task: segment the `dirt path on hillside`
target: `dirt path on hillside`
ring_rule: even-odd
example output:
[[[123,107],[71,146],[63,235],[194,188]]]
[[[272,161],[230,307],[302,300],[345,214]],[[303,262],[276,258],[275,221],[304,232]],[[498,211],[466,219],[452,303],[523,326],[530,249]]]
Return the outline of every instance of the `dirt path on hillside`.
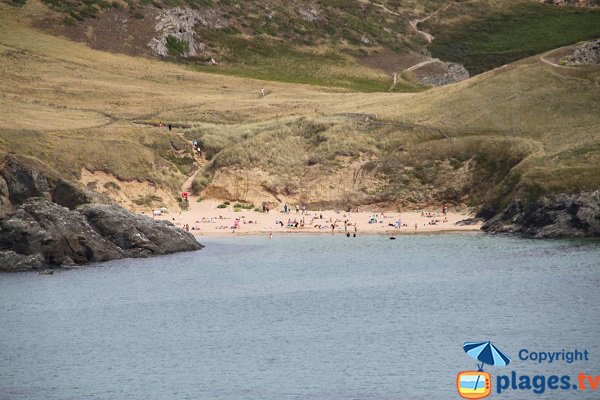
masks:
[[[439,61],[438,59],[429,59],[431,60],[427,60],[414,65],[404,70],[403,72],[409,72],[415,70],[431,63]]]
[[[191,193],[193,181],[201,170],[199,166],[196,171],[190,176],[188,178],[184,183],[182,186],[181,191]],[[192,197],[190,194],[190,198]]]
[[[432,43],[434,39],[433,35],[429,33],[418,29],[418,24],[426,21],[449,8],[453,3],[448,3],[441,7],[432,13],[424,17],[413,19],[408,21],[413,30],[419,34],[424,37],[428,44]],[[387,13],[395,16],[402,17],[401,14],[389,9],[385,5],[369,0],[358,0],[364,4],[369,4],[380,8]],[[431,59],[429,60],[423,61],[403,70],[402,72],[409,72],[417,69],[434,62],[439,61],[436,59]],[[396,83],[395,81],[390,88],[390,92],[395,87]]]
[[[551,50],[544,53],[539,56],[539,60],[543,63],[552,67],[560,69],[564,71],[567,70],[572,70],[577,69],[577,66],[569,65],[561,65],[554,62],[545,57],[549,55],[556,52],[570,47],[569,45],[565,47]],[[581,82],[588,84],[592,81],[587,79],[570,76],[563,75],[563,74],[551,68],[549,71],[551,74],[559,78],[564,79]]]
[[[420,18],[414,19],[409,21],[410,26],[419,34],[425,38],[428,44],[429,44],[434,40],[434,36],[427,32],[418,29],[418,24],[426,21],[434,16],[450,7],[452,3],[448,3],[431,14],[427,16]],[[401,14],[389,9],[385,5],[369,0],[358,0],[364,4],[369,4],[377,7],[385,11],[386,13],[400,17],[402,17]]]
[[[414,19],[409,21],[410,25],[414,30],[425,38],[428,44],[432,43],[434,39],[434,36],[427,32],[418,29],[418,24],[424,22],[428,20],[434,16],[450,7],[452,3],[448,3],[440,8],[429,15],[422,18]]]
[[[398,13],[391,10],[385,6],[385,5],[374,2],[370,0],[360,0],[358,1],[364,4],[370,4],[379,8],[390,14],[397,16],[401,16],[402,15]]]
[[[555,52],[559,49],[553,49],[540,55],[539,59],[544,63],[554,67],[562,68],[566,69],[570,69],[574,68],[573,66],[569,66],[557,64],[551,61],[546,58],[545,57],[550,54]]]

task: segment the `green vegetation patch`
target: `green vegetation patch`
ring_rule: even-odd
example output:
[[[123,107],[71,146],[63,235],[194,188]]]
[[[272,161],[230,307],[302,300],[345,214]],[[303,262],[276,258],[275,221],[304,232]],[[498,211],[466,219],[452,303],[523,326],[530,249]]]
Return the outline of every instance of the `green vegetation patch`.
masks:
[[[179,39],[173,36],[168,36],[166,39],[166,46],[168,51],[171,56],[178,57],[182,56],[189,51],[189,44],[185,40]]]
[[[265,80],[347,88],[355,91],[366,92],[377,92],[388,91],[392,83],[391,78],[382,73],[359,66],[351,57],[334,50],[320,51],[300,50],[290,43],[264,37],[250,38],[219,32],[203,32],[203,37],[218,47],[226,50],[223,60],[223,64],[218,66],[195,66],[203,72],[207,72]],[[419,87],[407,85],[398,85],[394,91],[419,91]]]
[[[533,3],[515,6],[511,11],[462,25],[457,25],[439,32],[434,25],[424,29],[431,29],[436,37],[430,49],[434,57],[463,64],[471,74],[478,74],[508,63],[553,49],[600,36],[600,10],[594,10],[553,6]]]

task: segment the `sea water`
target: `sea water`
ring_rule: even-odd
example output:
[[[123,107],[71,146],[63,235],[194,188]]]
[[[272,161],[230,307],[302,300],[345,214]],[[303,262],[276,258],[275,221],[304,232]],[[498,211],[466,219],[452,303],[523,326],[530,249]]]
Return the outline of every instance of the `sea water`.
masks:
[[[34,273],[0,274],[0,399],[162,399],[457,399],[456,382],[457,372],[476,369],[477,361],[465,354],[461,346],[468,341],[491,341],[512,359],[508,367],[485,366],[493,381],[498,374],[559,375],[600,374],[600,243],[592,241],[549,241],[474,234],[403,235],[394,240],[377,235],[348,238],[343,236],[307,235],[201,238],[205,250],[150,259],[121,260],[43,276]],[[521,349],[538,352],[588,350],[589,361],[545,364],[518,359]],[[493,387],[492,397],[513,399],[530,398],[600,398],[600,392],[570,391],[547,391],[541,396],[526,391],[510,390],[498,395]]]

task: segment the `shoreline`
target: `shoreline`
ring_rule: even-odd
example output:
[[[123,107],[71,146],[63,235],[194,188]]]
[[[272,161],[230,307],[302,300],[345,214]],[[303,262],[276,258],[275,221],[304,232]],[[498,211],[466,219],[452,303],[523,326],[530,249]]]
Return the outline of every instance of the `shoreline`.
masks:
[[[283,208],[271,210],[267,213],[246,209],[235,211],[230,204],[227,208],[217,208],[223,202],[216,200],[205,200],[197,203],[194,198],[190,198],[190,210],[170,213],[165,212],[152,217],[158,220],[168,220],[178,227],[190,232],[196,237],[217,237],[243,235],[266,236],[281,234],[289,235],[302,234],[358,235],[372,234],[391,235],[404,235],[438,233],[476,232],[481,230],[482,223],[478,222],[468,225],[456,225],[457,222],[474,217],[470,214],[452,211],[432,210],[398,212],[386,211],[367,211],[361,210],[352,212],[337,210],[298,210],[292,205],[291,210],[284,214]]]
[[[439,235],[457,233],[486,233],[479,228],[470,230],[464,229],[453,229],[429,231],[423,231],[411,232],[406,230],[404,231],[385,231],[377,232],[369,231],[360,233],[355,237],[362,236],[388,236],[393,237],[419,235]],[[206,232],[202,233],[190,232],[197,238],[208,238],[239,237],[237,236],[247,237],[256,236],[254,237],[268,236],[268,233],[264,232],[238,232],[234,233],[228,232]],[[342,232],[329,232],[307,231],[281,231],[273,232],[273,236],[279,235],[286,236],[319,235],[342,236],[346,235]]]

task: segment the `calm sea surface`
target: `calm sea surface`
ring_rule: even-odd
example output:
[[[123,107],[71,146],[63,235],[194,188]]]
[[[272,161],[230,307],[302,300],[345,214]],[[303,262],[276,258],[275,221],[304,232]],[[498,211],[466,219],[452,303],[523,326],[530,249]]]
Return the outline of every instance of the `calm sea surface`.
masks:
[[[497,374],[571,375],[573,384],[579,371],[600,376],[600,243],[591,241],[541,241],[480,234],[410,235],[393,241],[384,236],[291,236],[200,239],[207,246],[203,251],[151,259],[117,261],[42,277],[33,273],[0,275],[0,399],[145,399],[167,400],[174,399],[457,399],[455,382],[458,371],[476,369],[476,362],[462,351],[463,342],[491,340],[513,359],[509,367],[485,367],[495,380]],[[518,359],[520,349],[535,351],[589,350],[589,362],[541,364]],[[547,391],[541,396],[528,391],[511,390],[497,395],[495,388],[491,398],[600,399],[600,391]]]

